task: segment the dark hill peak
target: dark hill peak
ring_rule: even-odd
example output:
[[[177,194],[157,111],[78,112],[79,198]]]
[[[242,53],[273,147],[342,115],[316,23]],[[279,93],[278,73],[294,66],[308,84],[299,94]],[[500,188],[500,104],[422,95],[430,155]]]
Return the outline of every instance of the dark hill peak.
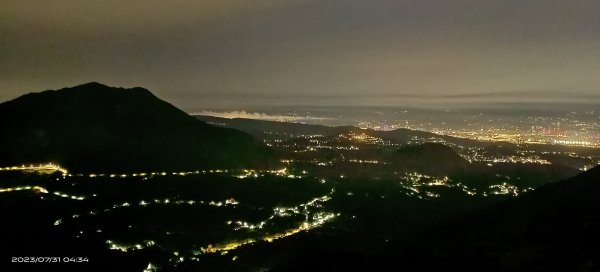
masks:
[[[71,87],[54,90],[48,90],[40,92],[32,93],[27,94],[2,104],[5,107],[9,107],[14,103],[22,103],[23,100],[26,103],[45,103],[56,100],[60,102],[71,103],[94,101],[101,103],[106,100],[114,100],[118,97],[122,98],[126,97],[137,98],[141,98],[145,99],[137,102],[152,100],[160,100],[148,90],[140,87],[128,88],[112,87],[96,82],[91,82]]]
[[[138,92],[142,93],[153,94],[149,90],[142,87],[122,88],[124,87],[113,87],[97,82],[91,82],[83,84],[58,90],[58,92],[65,90],[77,91],[90,92],[94,91],[121,92]]]
[[[408,170],[413,170],[428,174],[439,175],[449,175],[466,168],[469,163],[451,148],[451,147],[438,143],[423,143],[425,144],[411,145],[403,147],[395,151],[392,156],[392,160],[401,168]]]
[[[80,88],[110,88],[110,87],[104,84],[97,82],[93,82],[95,81],[91,82],[90,82],[79,85],[70,88],[73,88],[71,89]]]
[[[215,127],[198,120],[155,96],[149,91],[140,87],[128,89],[111,87],[94,82],[73,87],[25,95],[14,100],[0,104],[0,126],[3,132],[0,136],[0,165],[8,165],[41,162],[56,162],[71,170],[110,171],[145,170],[196,169],[212,167],[227,167],[250,166],[263,163],[267,157],[267,149],[247,134],[236,130]]]
[[[98,93],[99,95],[106,94],[104,95],[117,94],[121,94],[125,93],[130,94],[146,95],[150,96],[155,97],[150,91],[144,88],[140,87],[125,88],[119,87],[113,87],[96,82],[87,83],[54,91],[52,92],[76,92],[81,95],[88,95],[91,93]]]

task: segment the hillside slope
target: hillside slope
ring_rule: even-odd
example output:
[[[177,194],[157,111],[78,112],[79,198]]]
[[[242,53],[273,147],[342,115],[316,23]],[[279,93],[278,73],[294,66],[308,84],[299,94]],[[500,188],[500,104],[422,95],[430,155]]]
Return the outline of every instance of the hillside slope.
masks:
[[[3,132],[0,136],[0,165],[12,165],[25,163],[54,162],[72,170],[99,171],[157,170],[197,169],[215,167],[234,167],[264,165],[269,161],[270,151],[248,134],[235,130],[211,126],[192,117],[168,103],[157,98],[148,90],[141,88],[126,89],[109,87],[98,83],[90,83],[60,90],[28,94],[13,100],[0,104],[0,127]]]

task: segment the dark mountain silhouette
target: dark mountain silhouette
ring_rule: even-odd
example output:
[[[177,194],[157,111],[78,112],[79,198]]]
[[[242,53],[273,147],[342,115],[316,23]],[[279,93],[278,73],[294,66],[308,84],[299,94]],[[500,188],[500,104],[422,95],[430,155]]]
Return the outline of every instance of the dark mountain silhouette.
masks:
[[[600,197],[600,165],[572,178],[542,186],[537,190],[447,223],[422,236],[418,243],[436,256],[441,258],[439,263],[448,266],[492,268],[496,271],[600,271],[600,252],[597,246],[600,241]]]
[[[403,147],[395,151],[392,156],[392,161],[401,168],[409,170],[415,170],[424,173],[438,175],[447,175],[463,169],[467,167],[469,163],[451,148],[445,145],[436,143],[423,143],[425,144],[411,145]]]
[[[168,103],[157,98],[150,91],[138,87],[130,89],[115,88],[96,83],[89,83],[83,85],[59,90],[28,94],[7,102],[0,104],[0,165],[9,165],[40,162],[56,162],[69,169],[92,171],[162,170],[195,169],[213,167],[234,167],[264,165],[269,161],[270,151],[248,134],[232,129],[214,127],[192,117]]]

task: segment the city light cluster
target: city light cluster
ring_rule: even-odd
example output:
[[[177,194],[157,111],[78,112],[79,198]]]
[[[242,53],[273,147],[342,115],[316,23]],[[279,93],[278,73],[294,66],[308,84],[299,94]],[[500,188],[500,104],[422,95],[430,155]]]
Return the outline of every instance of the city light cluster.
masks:
[[[147,248],[152,247],[156,245],[156,242],[152,240],[144,240],[143,242],[139,243],[125,244],[116,242],[111,240],[107,240],[106,242],[111,250],[115,250],[123,252],[128,252],[137,250],[141,250]]]

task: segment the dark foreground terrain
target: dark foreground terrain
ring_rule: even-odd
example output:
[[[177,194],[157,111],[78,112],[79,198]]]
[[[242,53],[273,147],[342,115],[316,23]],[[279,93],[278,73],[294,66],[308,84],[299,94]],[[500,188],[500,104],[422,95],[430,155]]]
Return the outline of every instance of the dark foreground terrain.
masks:
[[[291,178],[281,173],[158,173],[141,176],[121,175],[98,177],[6,171],[1,173],[2,232],[5,236],[1,247],[4,267],[26,271],[59,267],[73,271],[98,271],[114,267],[117,262],[119,271],[141,271],[148,267],[164,271],[285,271],[296,270],[341,271],[384,270],[397,266],[410,271],[426,271],[448,269],[463,271],[481,270],[504,271],[597,271],[600,264],[597,248],[600,215],[597,210],[600,170],[594,169],[568,180],[546,185],[534,191],[515,198],[504,195],[470,195],[457,186],[399,182],[390,180],[321,180],[310,177]],[[10,257],[86,257],[87,263],[11,263]]]

